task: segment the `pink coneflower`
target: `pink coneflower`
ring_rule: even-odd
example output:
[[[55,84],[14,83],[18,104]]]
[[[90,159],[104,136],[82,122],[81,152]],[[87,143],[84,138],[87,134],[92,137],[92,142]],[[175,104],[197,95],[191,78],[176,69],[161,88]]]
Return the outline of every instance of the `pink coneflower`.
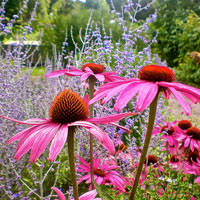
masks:
[[[83,65],[80,71],[79,69],[78,69],[74,67],[70,66],[70,69],[66,69],[58,70],[52,72],[46,75],[45,76],[49,78],[56,77],[61,75],[74,76],[79,76],[81,77],[81,81],[85,81],[91,76],[95,77],[98,81],[103,82],[109,82],[119,80],[123,80],[125,79],[121,77],[116,75],[116,72],[104,72],[104,66],[98,64],[92,63],[88,63],[84,65]]]
[[[94,124],[107,124],[121,119],[126,116],[133,115],[130,113],[126,113],[97,118],[88,118],[88,109],[87,105],[81,97],[75,92],[68,89],[65,89],[57,95],[50,107],[49,112],[49,119],[29,119],[25,121],[20,121],[3,116],[0,117],[8,119],[21,124],[31,125],[32,126],[18,133],[14,136],[8,140],[7,145],[19,139],[19,141],[14,158],[18,160],[31,149],[30,162],[35,162],[37,159],[43,152],[49,143],[51,142],[49,152],[49,160],[53,161],[59,153],[63,147],[67,139],[68,135],[68,131],[70,128],[74,128],[78,126],[84,127],[86,130],[96,137],[101,144],[108,149],[111,154],[114,154],[115,150],[112,142],[108,135],[101,129]]]
[[[178,155],[174,154],[173,153],[170,157],[169,163],[172,167],[173,168],[180,169],[181,171],[182,163],[182,162]]]
[[[199,129],[195,127],[191,127],[187,129],[186,129],[184,133],[183,133],[178,136],[178,140],[183,142],[183,144],[184,148],[188,148],[189,147],[193,152],[196,149],[200,149],[200,129]]]
[[[176,150],[178,146],[177,134],[178,130],[176,127],[176,121],[172,122],[164,122],[164,125],[162,126],[159,125],[153,128],[155,129],[152,131],[152,135],[153,135],[157,134],[162,133],[162,134],[161,138],[165,139],[165,142],[167,142],[168,148],[168,150],[172,153],[176,152]]]
[[[102,184],[114,186],[114,187],[119,188],[122,190],[124,190],[124,181],[122,176],[116,171],[114,170],[118,169],[118,166],[116,165],[109,165],[105,160],[102,164],[102,162],[99,158],[93,160],[94,179],[97,184],[100,185]],[[82,164],[77,165],[78,169],[77,170],[78,172],[87,173],[89,174],[85,175],[82,177],[81,178],[78,183],[82,183],[81,182],[86,180],[86,183],[91,183],[91,175],[88,173],[90,173],[90,164],[83,159],[79,155],[78,158],[81,163]],[[90,184],[90,188],[91,190],[91,186]]]
[[[164,97],[168,99],[171,94],[175,97],[183,108],[186,114],[190,115],[191,111],[190,104],[186,101],[184,97],[188,98],[191,102],[195,103],[200,102],[200,90],[190,86],[181,83],[173,82],[175,80],[175,76],[173,71],[167,67],[163,66],[151,65],[147,65],[140,70],[139,75],[139,79],[135,78],[119,81],[107,83],[101,86],[99,90],[95,93],[95,97],[90,101],[91,104],[103,98],[102,103],[106,103],[113,97],[119,93],[114,108],[115,110],[119,111],[124,108],[131,99],[138,93],[136,104],[136,110],[141,112],[150,105],[155,98],[158,92],[162,92]]]
[[[198,175],[196,176],[200,176],[200,155],[198,151],[198,150],[193,151],[195,152],[189,152],[187,156],[187,160],[184,163],[184,173]]]
[[[97,194],[96,190],[92,190],[84,194],[79,197],[79,200],[101,200],[101,198],[95,198]],[[58,188],[54,187],[53,187],[50,189],[54,190],[57,194],[59,198],[59,200],[66,200],[66,199],[64,195]],[[73,200],[75,199],[70,199]],[[57,200],[56,198],[55,200]]]

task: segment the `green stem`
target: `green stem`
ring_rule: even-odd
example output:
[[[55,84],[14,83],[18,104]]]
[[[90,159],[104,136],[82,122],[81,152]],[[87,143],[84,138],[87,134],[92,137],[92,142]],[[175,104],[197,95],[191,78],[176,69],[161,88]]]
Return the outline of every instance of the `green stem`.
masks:
[[[75,164],[74,147],[74,134],[75,130],[74,127],[69,127],[68,132],[68,137],[67,141],[68,143],[68,151],[69,161],[71,176],[72,180],[73,190],[74,200],[78,200],[79,198],[78,192],[78,188],[76,180],[76,175]]]
[[[94,181],[94,175],[93,160],[93,137],[91,133],[90,136],[90,171],[91,177],[92,189],[94,189],[94,185],[92,181],[93,179]],[[94,77],[90,76],[89,79],[89,98],[91,99],[93,98],[94,88],[95,81],[96,79]],[[93,104],[89,105],[89,117],[92,118],[93,118]]]
[[[145,162],[145,158],[148,150],[148,148],[150,141],[153,128],[155,119],[157,106],[158,98],[158,93],[157,95],[150,105],[150,107],[148,123],[146,135],[143,148],[140,159],[136,174],[133,187],[131,192],[130,195],[129,200],[134,200],[134,198],[138,184],[142,170],[144,162]]]

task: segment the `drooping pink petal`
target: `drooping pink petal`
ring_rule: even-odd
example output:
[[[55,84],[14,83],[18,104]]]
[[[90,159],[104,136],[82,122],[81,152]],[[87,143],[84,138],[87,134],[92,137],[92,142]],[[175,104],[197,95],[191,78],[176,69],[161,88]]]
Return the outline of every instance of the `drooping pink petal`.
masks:
[[[91,74],[89,73],[85,73],[81,75],[81,81],[86,81],[87,79]]]
[[[114,108],[115,110],[119,111],[124,108],[127,104],[138,92],[140,86],[140,82],[136,83],[138,84],[134,83],[131,83],[127,84],[125,88],[122,91],[117,98]]]
[[[102,200],[99,198],[95,198],[97,194],[96,190],[92,190],[84,194],[79,197],[79,200],[99,200],[97,199]]]
[[[103,177],[99,176],[98,176],[95,181],[98,185],[101,185],[103,181]]]
[[[64,195],[59,189],[55,187],[51,187],[52,191],[53,189],[57,194],[59,198],[59,200],[66,200],[65,196]]]
[[[30,158],[30,162],[33,162],[34,163],[43,152],[54,136],[58,130],[58,129],[60,125],[58,124],[53,124],[53,122],[50,129],[52,129],[48,131],[44,130],[41,134],[40,132],[40,136],[36,138],[32,147]]]
[[[94,169],[97,169],[98,168],[100,163],[100,159],[94,159],[93,161],[93,165]]]
[[[129,112],[125,113],[115,114],[112,115],[100,117],[94,118],[90,118],[86,119],[86,121],[97,124],[110,124],[108,123],[119,121],[124,118],[129,116],[133,116],[138,114],[139,113],[134,113]]]
[[[25,135],[26,135],[31,132],[34,131],[35,131],[35,130],[37,126],[33,126],[31,127],[30,127],[18,133],[12,137],[7,141],[7,145],[8,145],[13,142],[20,139],[21,138]]]
[[[168,90],[173,94],[180,104],[185,111],[187,115],[190,115],[191,113],[191,108],[188,103],[180,93],[181,92],[176,91],[174,88],[170,87],[168,87]]]
[[[60,128],[57,132],[52,141],[49,151],[49,160],[52,161],[53,161],[60,152],[62,149],[67,139],[68,133],[68,126],[69,125],[65,124],[60,127]]]
[[[84,181],[90,178],[92,176],[89,174],[86,175],[81,177],[79,181],[78,180],[78,184],[79,184]]]
[[[28,136],[20,146],[19,143],[14,157],[17,161],[18,160],[26,153],[31,149],[34,142],[36,138],[40,136],[40,130],[36,130],[38,131],[34,132],[30,135],[28,135]]]
[[[125,83],[124,85],[121,85],[116,87],[111,90],[107,91],[104,92],[106,92],[106,96],[105,97],[102,101],[103,104],[107,102],[120,92],[122,90],[126,87]],[[100,94],[98,95],[97,93],[97,96],[102,95]]]
[[[70,76],[81,76],[85,73],[81,71],[79,71],[69,70],[69,71],[65,73],[65,75]]]
[[[88,108],[89,104],[89,100],[90,102],[89,95],[85,94],[87,95],[84,95],[83,99],[85,103],[87,106]]]
[[[102,129],[101,129],[97,126],[96,125],[86,121],[77,121],[75,122],[74,122],[70,124],[67,125],[70,126],[80,126],[85,128],[100,141],[103,141],[103,136],[102,132],[103,133]]]
[[[36,132],[38,133],[43,130],[49,127],[50,123],[46,123],[48,124],[45,124],[34,126],[34,128],[26,133],[26,134],[23,135],[17,145],[16,152],[18,151],[18,150],[24,143],[30,135],[34,134]],[[13,140],[15,136],[14,135],[11,139],[13,142]]]
[[[200,185],[200,176],[196,178],[195,181],[197,183]]]
[[[181,92],[187,93],[195,97],[198,101],[199,103],[200,101],[200,89],[194,88],[194,87],[179,83],[173,82],[169,83],[171,82],[159,82],[158,84],[161,86],[165,87],[169,88],[167,87],[172,87]]]
[[[50,78],[51,78],[63,75],[67,72],[68,72],[68,69],[64,69],[60,70],[53,71],[50,73],[45,75],[45,77]]]
[[[109,151],[112,156],[115,152],[115,150],[113,142],[110,138],[106,133],[104,133],[102,145]]]
[[[129,129],[116,123],[112,122],[110,124],[115,126],[125,131],[126,132],[130,133],[133,132]]]
[[[79,160],[82,164],[83,163],[86,167],[90,168],[90,164],[87,162],[81,157],[77,154],[76,156]]]
[[[148,82],[145,84],[141,85],[140,90],[139,88],[139,92],[136,103],[136,110],[141,111],[141,112],[151,104],[151,103],[154,99],[158,92],[158,85],[154,83]]]
[[[94,74],[95,77],[98,81],[103,82],[105,79],[104,75],[100,74]]]
[[[40,119],[37,121],[31,122],[33,121],[29,122],[28,120],[22,121],[10,118],[6,116],[0,115],[0,118],[3,118],[17,123],[18,124],[34,125],[42,124],[47,123],[48,123],[48,120],[44,119]]]

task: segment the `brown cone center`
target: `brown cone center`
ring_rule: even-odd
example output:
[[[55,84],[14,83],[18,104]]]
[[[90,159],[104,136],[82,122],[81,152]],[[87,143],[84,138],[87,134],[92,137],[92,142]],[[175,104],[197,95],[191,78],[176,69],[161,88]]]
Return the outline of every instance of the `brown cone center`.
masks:
[[[178,127],[182,129],[183,130],[185,130],[191,127],[192,127],[192,123],[188,120],[182,120],[178,122]]]
[[[92,70],[94,74],[102,73],[104,71],[104,67],[101,65],[93,63],[88,63],[82,66],[82,71],[85,71],[85,67],[86,69],[87,67],[91,69]]]
[[[146,157],[145,160],[145,165],[146,163],[147,162],[147,165],[150,166],[152,164],[153,165],[157,163],[158,162],[158,158],[156,156],[152,155],[148,155],[148,161],[146,161]]]
[[[166,125],[162,127],[161,132],[162,132],[168,135],[172,135],[173,134],[175,130],[174,127],[170,126],[172,127],[169,127]]]
[[[167,67],[163,66],[153,65],[148,65],[144,67],[139,71],[139,79],[154,82],[159,82],[163,81],[167,82],[171,82],[175,80],[175,76],[173,71]]]
[[[60,123],[62,124],[71,123],[77,121],[86,119],[88,116],[88,108],[87,106],[81,97],[75,92],[68,89],[65,89],[57,95],[50,107],[49,112],[50,119],[54,122]]]
[[[99,169],[95,169],[94,172],[94,174],[99,176],[104,177],[105,176],[105,172],[103,170]]]

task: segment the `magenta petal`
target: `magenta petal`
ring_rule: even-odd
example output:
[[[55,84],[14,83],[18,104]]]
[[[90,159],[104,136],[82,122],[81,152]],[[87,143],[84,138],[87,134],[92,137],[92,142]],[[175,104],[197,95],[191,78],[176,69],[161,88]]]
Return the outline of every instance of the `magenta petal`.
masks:
[[[55,187],[51,187],[51,189],[55,191],[57,194],[60,200],[66,200],[65,196],[64,195],[59,189]]]
[[[75,156],[78,157],[79,161],[87,167],[90,168],[90,164],[83,159],[83,158],[78,155]]]
[[[92,74],[88,73],[85,73],[81,75],[81,81],[86,81],[86,79]]]
[[[115,110],[119,111],[124,108],[131,99],[136,95],[138,91],[140,86],[140,82],[133,82],[135,83],[130,83],[126,85],[126,86],[123,90],[119,95],[117,98],[114,108]]]
[[[31,152],[30,158],[30,162],[33,162],[34,163],[43,152],[48,144],[49,144],[52,139],[56,133],[60,125],[58,124],[53,124],[53,123],[46,129],[48,130],[43,130],[40,134],[40,136],[35,139]]]
[[[180,93],[181,92],[176,91],[176,89],[169,87],[168,86],[168,91],[169,89],[172,94],[173,94],[180,104],[185,111],[187,115],[190,115],[191,113],[191,108],[188,103]]]
[[[172,87],[181,92],[187,93],[195,97],[198,101],[199,103],[200,99],[200,89],[194,88],[194,87],[179,83],[173,82],[169,83],[171,82],[159,82],[158,84],[161,86],[165,87],[169,88],[167,87]]]
[[[84,194],[79,197],[79,200],[94,200],[94,198],[95,198],[97,194],[96,190],[92,190]]]
[[[196,178],[195,181],[197,183],[200,185],[200,176]]]
[[[7,141],[7,145],[8,145],[13,142],[20,139],[21,138],[26,135],[29,134],[29,133],[34,131],[37,127],[38,126],[34,126],[30,127],[18,133],[12,137]]]
[[[92,104],[103,98],[107,95],[107,91],[105,91],[103,92],[98,94],[93,98],[90,100],[89,104]]]
[[[115,152],[114,144],[113,143],[109,136],[105,133],[104,134],[102,145],[110,152],[111,155],[112,153],[112,156]]]
[[[126,117],[131,116],[137,115],[139,113],[134,113],[128,112],[126,113],[115,114],[107,116],[106,116],[95,118],[90,118],[86,119],[86,121],[97,124],[109,124],[109,123],[118,121]]]
[[[79,184],[83,181],[88,179],[92,176],[89,174],[86,175],[80,178],[80,180],[78,181],[78,185]]]
[[[116,95],[122,90],[126,87],[125,83],[124,85],[121,85],[114,88],[108,91],[104,91],[106,92],[106,96],[102,101],[103,104],[107,102]]]
[[[54,137],[49,150],[50,154],[49,152],[49,160],[52,161],[53,161],[60,152],[62,149],[67,139],[68,133],[68,125],[62,125],[58,131],[57,132],[55,136],[56,137]]]
[[[19,124],[34,125],[43,124],[48,122],[49,120],[44,119],[40,119],[37,121],[31,122],[33,121],[29,122],[29,120],[21,121],[14,119],[1,115],[0,114],[0,118],[4,118],[5,119],[10,120]]]
[[[50,78],[51,78],[63,75],[67,72],[69,71],[67,69],[63,69],[61,70],[57,70],[45,75],[45,77]]]
[[[104,75],[100,74],[94,74],[94,75],[98,81],[103,82],[105,79]]]
[[[158,85],[154,83],[149,82],[147,83],[146,83],[140,86],[139,92],[136,103],[136,110],[140,111],[141,112],[151,104],[151,103],[154,99],[158,92]]]
[[[29,133],[25,138],[24,140],[22,137],[23,144],[22,141],[20,145],[18,144],[16,152],[14,157],[17,161],[18,160],[26,153],[31,149],[34,142],[36,138],[40,136],[40,130],[38,130],[32,133]]]

